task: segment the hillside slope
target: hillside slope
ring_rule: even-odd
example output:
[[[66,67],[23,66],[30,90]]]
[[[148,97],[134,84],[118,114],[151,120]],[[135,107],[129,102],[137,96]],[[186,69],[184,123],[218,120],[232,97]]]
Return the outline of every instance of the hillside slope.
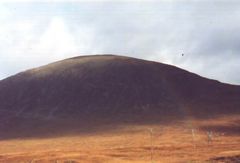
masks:
[[[0,81],[0,136],[4,137],[9,136],[25,136],[43,134],[47,134],[50,132],[64,132],[81,128],[81,132],[89,131],[94,126],[103,126],[110,123],[113,125],[128,123],[146,124],[151,123],[169,123],[180,120],[191,118],[211,118],[228,114],[240,114],[240,87],[221,83],[217,81],[204,78],[197,75],[170,65],[121,56],[107,55],[97,55],[95,56],[85,56],[72,58],[57,62],[41,67],[29,70]]]

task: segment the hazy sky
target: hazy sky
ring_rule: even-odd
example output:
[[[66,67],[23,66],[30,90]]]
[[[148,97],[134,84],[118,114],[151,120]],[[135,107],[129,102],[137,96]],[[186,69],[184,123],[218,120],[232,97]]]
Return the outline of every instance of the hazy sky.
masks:
[[[240,1],[222,0],[201,0],[197,1],[191,0],[135,1],[68,1],[23,1],[19,0],[13,1],[0,1],[0,80],[21,71],[73,56],[89,54],[101,54],[101,53],[126,55],[134,57],[162,62],[175,65],[206,77],[234,84],[240,84]]]

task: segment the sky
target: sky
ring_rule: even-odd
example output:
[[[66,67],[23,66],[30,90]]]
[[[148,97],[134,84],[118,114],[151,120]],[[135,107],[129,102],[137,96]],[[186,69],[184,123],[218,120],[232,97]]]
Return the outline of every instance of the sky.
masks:
[[[156,1],[152,0],[147,1],[133,0],[100,0],[96,1],[52,0],[44,0],[40,1],[28,0],[4,0],[0,2],[0,80],[25,70],[74,56],[98,54],[115,54],[128,56],[170,64],[198,74],[202,76],[220,81],[225,83],[236,84],[240,85],[240,1],[236,0],[160,0]]]

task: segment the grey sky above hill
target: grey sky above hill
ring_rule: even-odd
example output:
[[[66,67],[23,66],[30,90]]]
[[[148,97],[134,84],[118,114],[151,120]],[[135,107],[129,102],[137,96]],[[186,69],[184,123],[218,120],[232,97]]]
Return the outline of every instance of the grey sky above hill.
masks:
[[[80,55],[99,54],[113,54],[124,55],[171,64],[206,77],[233,84],[240,84],[240,6],[240,1],[236,0],[215,0],[209,1],[205,0],[187,1],[179,0],[145,1],[63,1],[50,2],[44,1],[4,1],[0,3],[0,80],[24,70],[42,65],[66,58]]]

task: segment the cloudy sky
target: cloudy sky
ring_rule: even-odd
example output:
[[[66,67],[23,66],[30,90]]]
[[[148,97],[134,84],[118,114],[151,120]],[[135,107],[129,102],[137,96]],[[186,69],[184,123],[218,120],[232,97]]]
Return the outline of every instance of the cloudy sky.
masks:
[[[209,1],[201,0],[185,0],[131,1],[70,1],[56,1],[23,1],[19,0],[13,1],[9,0],[0,2],[0,80],[9,76],[30,68],[41,66],[51,62],[78,55],[93,54],[115,54],[126,55],[139,58],[167,63],[183,68],[206,77],[233,84],[240,84],[240,1],[222,0],[213,0]]]

